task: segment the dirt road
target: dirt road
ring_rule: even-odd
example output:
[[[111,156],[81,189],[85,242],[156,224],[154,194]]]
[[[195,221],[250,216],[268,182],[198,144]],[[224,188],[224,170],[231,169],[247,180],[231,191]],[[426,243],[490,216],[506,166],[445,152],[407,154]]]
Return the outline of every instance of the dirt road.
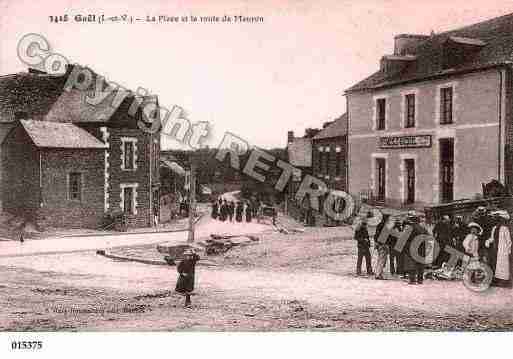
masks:
[[[389,276],[386,282],[354,276],[355,244],[349,237],[340,236],[351,232],[335,229],[307,229],[306,233],[296,235],[264,234],[256,245],[234,249],[224,255],[208,259],[215,267],[199,266],[197,272],[197,287],[192,309],[183,309],[183,298],[173,292],[177,274],[175,267],[113,261],[88,251],[40,255],[0,257],[0,330],[82,330],[89,329],[116,330],[272,330],[508,330],[513,329],[513,292],[506,289],[494,289],[482,294],[468,291],[461,283],[426,280],[424,286],[409,286],[401,279]],[[225,231],[261,229],[265,233],[267,229],[241,224],[215,223],[207,216],[202,224],[209,228],[215,225]],[[149,245],[148,250],[155,251],[154,245]]]

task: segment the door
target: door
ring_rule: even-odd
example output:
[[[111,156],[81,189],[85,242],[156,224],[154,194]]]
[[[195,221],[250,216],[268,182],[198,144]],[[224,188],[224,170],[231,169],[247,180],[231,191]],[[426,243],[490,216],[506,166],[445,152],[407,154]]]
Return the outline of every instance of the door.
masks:
[[[385,201],[386,191],[386,160],[383,158],[376,158],[376,173],[377,185],[376,200],[383,202]]]
[[[155,189],[153,192],[153,206],[154,224],[157,226],[160,220],[160,193],[159,189]]]
[[[454,182],[454,141],[451,137],[450,139],[441,139],[440,142],[440,199],[442,203],[445,203],[453,201],[454,195],[453,196]]]
[[[414,159],[405,159],[406,182],[406,204],[411,204],[415,202],[415,164]]]

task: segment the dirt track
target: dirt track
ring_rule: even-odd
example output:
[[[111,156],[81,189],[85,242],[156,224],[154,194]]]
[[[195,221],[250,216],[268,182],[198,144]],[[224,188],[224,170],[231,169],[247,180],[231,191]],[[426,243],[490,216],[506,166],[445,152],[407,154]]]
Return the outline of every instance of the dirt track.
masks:
[[[172,291],[176,279],[175,268],[155,266],[126,262],[115,262],[88,252],[45,256],[5,258],[0,261],[2,276],[0,287],[2,313],[0,319],[0,330],[78,330],[91,329],[114,330],[274,330],[296,329],[363,330],[497,330],[513,328],[513,314],[510,309],[513,303],[512,291],[496,290],[481,295],[469,292],[461,283],[428,281],[424,286],[408,286],[402,280],[377,281],[352,275],[351,241],[341,240],[330,248],[331,253],[336,245],[347,249],[346,254],[326,257],[327,268],[310,270],[300,269],[297,261],[288,266],[282,264],[265,269],[246,264],[242,266],[234,264],[215,268],[199,267],[198,272],[198,289],[192,309],[182,309],[183,299]],[[239,250],[240,252],[260,250],[267,252],[271,242],[262,245]],[[330,259],[342,262],[338,274],[330,268]],[[300,267],[309,267],[308,260],[301,262]],[[293,239],[281,239],[277,246]],[[232,258],[244,253],[231,253]],[[316,261],[324,259],[316,256]]]

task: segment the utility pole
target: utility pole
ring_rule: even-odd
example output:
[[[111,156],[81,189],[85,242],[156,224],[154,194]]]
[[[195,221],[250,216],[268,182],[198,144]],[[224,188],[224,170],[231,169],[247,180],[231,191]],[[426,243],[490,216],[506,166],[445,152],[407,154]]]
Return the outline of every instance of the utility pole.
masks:
[[[196,164],[194,160],[194,153],[191,153],[190,158],[190,178],[189,201],[189,223],[188,242],[194,242],[195,233],[194,232],[194,217],[196,210]]]

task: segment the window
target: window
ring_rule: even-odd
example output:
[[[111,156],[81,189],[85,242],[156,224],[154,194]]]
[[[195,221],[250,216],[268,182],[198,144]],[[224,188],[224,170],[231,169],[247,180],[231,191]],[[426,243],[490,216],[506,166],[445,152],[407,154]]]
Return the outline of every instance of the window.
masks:
[[[453,87],[440,88],[440,124],[449,124],[453,123]]]
[[[24,111],[16,111],[14,114],[15,121],[16,120],[23,120],[28,119],[28,113]]]
[[[133,170],[134,168],[134,143],[132,142],[124,142],[124,169],[129,170]]]
[[[123,188],[123,212],[127,214],[133,214],[134,212],[134,188],[130,187],[127,187]]]
[[[405,96],[405,127],[407,128],[411,128],[415,127],[415,94],[409,94]]]
[[[159,169],[159,147],[158,143],[154,143],[153,146],[154,168],[154,173],[157,174]]]
[[[337,177],[341,175],[342,163],[342,152],[340,147],[337,147],[336,150],[336,161],[335,174]]]
[[[68,191],[68,199],[70,200],[77,201],[81,201],[82,199],[82,178],[81,173],[75,172],[69,174]]]
[[[377,109],[376,116],[376,129],[379,130],[385,130],[386,110],[386,99],[382,98],[383,99],[377,99],[376,102],[376,111]]]
[[[329,164],[330,150],[329,146],[327,146],[325,147],[324,158],[324,174],[327,175],[329,174]]]

